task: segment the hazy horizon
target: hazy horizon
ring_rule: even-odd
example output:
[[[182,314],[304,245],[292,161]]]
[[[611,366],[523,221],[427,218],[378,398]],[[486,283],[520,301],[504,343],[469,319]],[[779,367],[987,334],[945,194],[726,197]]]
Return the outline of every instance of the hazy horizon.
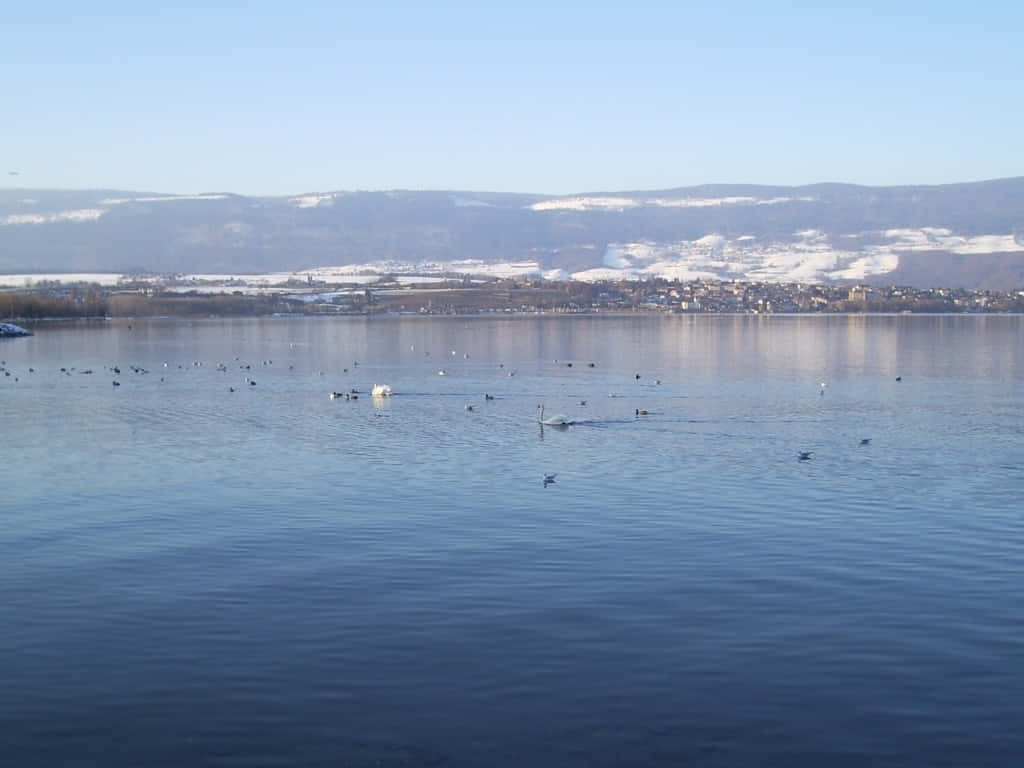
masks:
[[[1023,174],[988,178],[959,179],[933,183],[902,182],[890,184],[864,184],[841,180],[823,180],[802,184],[787,184],[767,182],[742,182],[716,181],[676,185],[658,188],[626,188],[604,187],[592,189],[577,189],[567,192],[551,192],[532,189],[516,189],[508,190],[492,188],[469,189],[434,186],[422,187],[352,188],[335,186],[313,189],[294,190],[277,193],[244,192],[231,189],[207,189],[192,191],[158,189],[148,186],[134,188],[99,186],[67,187],[34,187],[16,183],[0,184],[0,190],[6,191],[47,192],[126,192],[167,196],[195,197],[213,195],[223,195],[245,197],[279,197],[286,198],[318,193],[382,193],[393,192],[491,194],[533,196],[564,197],[610,193],[625,194],[648,194],[668,191],[714,187],[787,188],[795,189],[827,185],[873,188],[937,187],[1009,181],[1024,178]]]

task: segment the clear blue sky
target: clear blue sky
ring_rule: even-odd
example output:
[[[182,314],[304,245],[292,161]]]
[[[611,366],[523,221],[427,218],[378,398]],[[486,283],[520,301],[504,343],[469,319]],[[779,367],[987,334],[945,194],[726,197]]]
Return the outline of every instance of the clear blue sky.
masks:
[[[227,191],[245,194],[285,194],[336,189],[457,189],[561,193],[602,190],[651,189],[717,182],[792,184],[839,181],[869,184],[938,183],[1024,175],[1024,2],[851,2],[837,9],[824,2],[572,3],[333,2],[50,2],[39,0],[0,7],[0,186],[94,188],[99,187],[173,192]]]

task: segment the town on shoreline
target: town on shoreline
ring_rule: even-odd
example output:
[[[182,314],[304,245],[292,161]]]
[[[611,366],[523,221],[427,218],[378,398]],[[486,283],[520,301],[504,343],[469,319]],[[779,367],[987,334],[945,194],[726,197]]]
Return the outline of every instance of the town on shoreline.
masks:
[[[1024,289],[1001,291],[914,287],[698,280],[678,281],[655,279],[644,281],[589,282],[510,279],[482,281],[463,277],[420,283],[383,277],[372,283],[328,284],[298,279],[271,287],[228,281],[222,284],[172,278],[155,285],[152,281],[121,281],[115,286],[86,282],[60,282],[43,279],[29,287],[0,289],[0,319],[101,318],[106,317],[312,315],[376,315],[380,314],[465,315],[504,313],[546,313],[569,314],[627,313],[702,314],[729,313],[754,314],[905,313],[1024,313]]]

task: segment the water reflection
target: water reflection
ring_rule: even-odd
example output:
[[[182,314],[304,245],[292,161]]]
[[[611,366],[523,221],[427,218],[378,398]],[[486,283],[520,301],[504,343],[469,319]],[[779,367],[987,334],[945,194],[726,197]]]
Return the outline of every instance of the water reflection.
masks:
[[[836,762],[878,754],[902,764],[958,761],[1008,765],[1024,748],[1015,724],[1024,716],[1024,671],[1017,652],[1024,605],[1011,597],[1024,564],[1024,519],[1017,503],[1024,457],[1024,336],[1020,317],[631,317],[559,318],[308,318],[139,322],[36,329],[36,336],[1,345],[8,368],[33,374],[0,379],[0,432],[7,440],[0,535],[0,658],[8,659],[0,701],[5,753],[15,764],[109,763],[113,735],[125,764],[169,764],[523,764]],[[122,366],[120,389],[99,374],[66,376],[58,369]],[[561,430],[537,424],[537,404],[581,422]],[[374,383],[390,384],[393,398],[371,398]],[[327,397],[353,388],[365,394],[354,402]]]

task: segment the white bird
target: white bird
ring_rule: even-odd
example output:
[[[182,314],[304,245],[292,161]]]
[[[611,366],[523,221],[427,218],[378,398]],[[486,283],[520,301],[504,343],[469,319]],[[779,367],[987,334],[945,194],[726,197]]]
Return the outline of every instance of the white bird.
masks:
[[[371,394],[374,397],[389,397],[393,394],[390,386],[385,384],[375,384],[372,389]]]
[[[542,404],[537,406],[539,411],[538,420],[540,424],[549,426],[566,427],[575,423],[566,416],[562,414],[558,414],[544,419],[544,405]]]

